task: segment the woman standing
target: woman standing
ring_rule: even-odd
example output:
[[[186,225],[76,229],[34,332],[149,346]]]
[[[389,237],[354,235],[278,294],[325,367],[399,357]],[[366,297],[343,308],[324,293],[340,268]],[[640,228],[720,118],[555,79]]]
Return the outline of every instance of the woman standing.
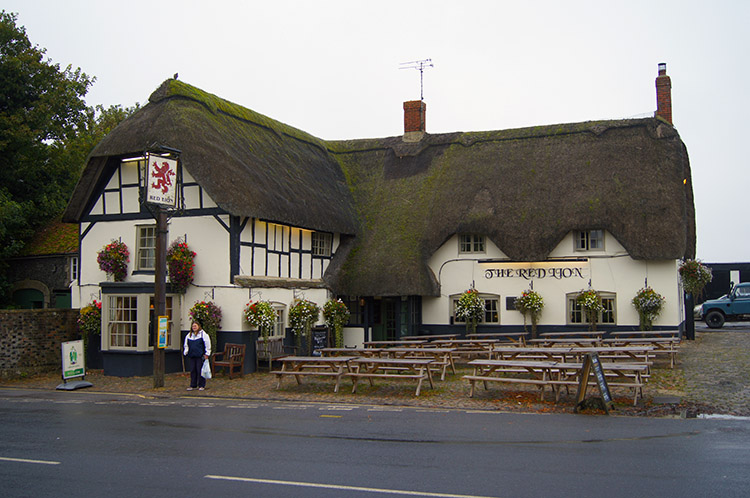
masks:
[[[208,359],[211,353],[211,342],[209,336],[202,328],[202,324],[198,321],[194,320],[191,325],[191,330],[185,338],[183,354],[189,358],[190,362],[190,386],[186,389],[190,391],[197,387],[201,391],[205,390],[206,379],[201,376],[201,371],[204,360]]]

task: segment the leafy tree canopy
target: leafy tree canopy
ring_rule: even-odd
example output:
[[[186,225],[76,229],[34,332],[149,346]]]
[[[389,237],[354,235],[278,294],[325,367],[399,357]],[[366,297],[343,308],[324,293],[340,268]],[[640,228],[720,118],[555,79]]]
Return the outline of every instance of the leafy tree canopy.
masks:
[[[95,79],[82,72],[80,68],[73,70],[70,65],[64,69],[45,57],[46,50],[32,44],[23,26],[16,26],[17,15],[3,10],[0,14],[0,303],[7,290],[5,267],[7,258],[16,255],[30,235],[48,220],[60,214],[68,201],[87,156],[99,140],[139,106],[123,109],[119,106],[90,108],[85,104],[84,97]]]

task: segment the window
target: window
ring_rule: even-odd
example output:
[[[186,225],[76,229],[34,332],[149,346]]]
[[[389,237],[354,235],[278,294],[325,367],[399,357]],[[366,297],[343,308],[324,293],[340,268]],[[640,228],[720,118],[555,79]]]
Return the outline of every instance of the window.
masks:
[[[138,315],[137,296],[109,296],[109,347],[119,347],[136,348],[138,344]]]
[[[136,270],[155,270],[155,255],[156,233],[156,225],[150,225],[148,226],[137,226],[136,259]]]
[[[70,266],[69,264],[70,273],[69,277],[71,282],[77,280],[78,276],[79,260],[77,256],[74,256],[70,258]]]
[[[604,249],[604,230],[589,230],[587,231],[583,231],[575,232],[574,236],[575,242],[575,250],[579,251],[600,250]]]
[[[312,256],[331,257],[332,241],[332,234],[324,232],[312,232]]]
[[[603,310],[599,314],[598,323],[607,324],[616,324],[616,297],[612,294],[600,294],[602,301]],[[568,306],[568,324],[587,324],[588,320],[582,308],[576,301],[577,293],[573,294],[568,294],[567,298]]]
[[[347,325],[357,325],[364,324],[364,300],[356,296],[346,296],[341,298],[344,303],[347,307],[350,313]]]
[[[495,295],[480,295],[479,297],[484,301],[484,314],[479,323],[499,323],[499,297]],[[457,295],[452,297],[452,315],[455,323],[465,323],[465,321],[456,317],[455,310],[460,296]]]
[[[459,237],[459,253],[465,254],[476,253],[485,253],[485,237],[480,235],[470,234],[461,234]]]
[[[273,308],[276,314],[276,322],[275,320],[272,336],[278,336],[285,337],[285,328],[284,315],[285,307],[282,305],[273,305]]]

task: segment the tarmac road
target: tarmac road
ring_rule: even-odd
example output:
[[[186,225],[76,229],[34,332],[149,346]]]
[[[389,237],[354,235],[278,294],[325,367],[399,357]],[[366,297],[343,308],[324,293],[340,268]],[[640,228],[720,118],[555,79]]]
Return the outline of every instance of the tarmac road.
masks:
[[[4,496],[231,496],[294,497],[437,496],[446,497],[631,496],[750,496],[750,422],[745,419],[680,419],[529,414],[345,404],[273,402],[187,397],[152,399],[108,393],[0,389],[0,473]]]

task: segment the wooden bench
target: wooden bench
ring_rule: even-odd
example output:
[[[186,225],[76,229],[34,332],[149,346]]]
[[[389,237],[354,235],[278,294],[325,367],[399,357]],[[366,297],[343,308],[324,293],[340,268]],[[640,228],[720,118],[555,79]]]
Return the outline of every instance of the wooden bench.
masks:
[[[296,353],[296,347],[292,346],[285,346],[283,342],[284,338],[281,336],[276,336],[274,337],[269,337],[266,341],[260,336],[256,341],[256,370],[259,369],[261,361],[267,361],[269,372],[272,368],[272,362],[293,354],[286,351],[290,350]]]
[[[234,374],[234,369],[238,366],[240,377],[243,376],[245,354],[247,345],[241,344],[226,343],[223,352],[218,352],[213,355],[214,373],[217,368],[228,368],[229,372],[229,379],[233,378]]]
[[[294,376],[298,384],[302,383],[301,378],[308,375],[317,376],[330,376],[336,378],[334,392],[338,393],[341,378],[350,371],[349,362],[356,358],[351,356],[333,356],[329,357],[319,356],[285,356],[280,359],[282,366],[281,370],[270,372],[277,376],[277,389],[281,388],[281,381],[283,376]]]
[[[360,378],[367,378],[371,386],[374,386],[373,378],[399,379],[413,379],[418,381],[415,396],[419,396],[423,380],[427,379],[430,385],[430,388],[434,388],[430,367],[433,362],[433,359],[423,358],[356,358],[351,361],[352,371],[346,374],[352,378],[353,387],[352,393],[356,392],[357,385]]]

